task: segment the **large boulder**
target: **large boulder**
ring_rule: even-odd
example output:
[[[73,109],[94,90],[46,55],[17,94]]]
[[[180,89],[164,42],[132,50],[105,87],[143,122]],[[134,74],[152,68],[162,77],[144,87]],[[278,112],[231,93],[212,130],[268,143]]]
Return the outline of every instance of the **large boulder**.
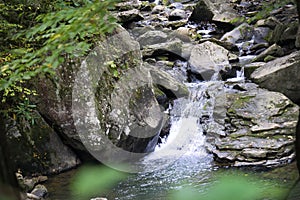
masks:
[[[223,47],[208,41],[205,42],[197,45],[193,46],[189,60],[191,71],[193,73],[201,75],[204,80],[210,80],[214,74],[218,75],[218,73],[221,69],[225,71],[225,69],[230,67],[229,60],[228,55],[229,57],[229,51],[227,50]]]
[[[96,44],[95,49],[81,62],[79,61],[69,62],[58,70],[57,76],[55,81],[43,78],[40,79],[37,89],[40,95],[38,101],[38,109],[47,120],[60,134],[64,139],[65,143],[71,146],[80,155],[84,157],[88,155],[87,152],[94,155],[97,158],[99,152],[103,152],[106,157],[113,157],[114,149],[118,149],[124,152],[142,153],[151,152],[155,147],[162,124],[162,118],[160,108],[153,92],[152,79],[150,72],[142,64],[142,58],[138,42],[133,40],[125,29],[118,27],[115,32]],[[127,158],[124,154],[120,155],[120,161]]]
[[[280,92],[284,94],[294,102],[299,103],[300,101],[300,84],[299,80],[300,74],[300,70],[299,66],[300,62],[300,50],[291,54],[274,60],[267,63],[263,66],[254,71],[251,76],[251,79],[260,86],[269,90]]]
[[[277,166],[291,162],[295,157],[295,151],[294,147],[296,126],[299,112],[299,107],[289,100],[287,97],[280,93],[267,91],[267,90],[258,88],[255,84],[250,83],[248,84],[240,84],[233,86],[234,90],[222,90],[220,87],[217,95],[212,93],[216,90],[208,87],[208,96],[216,98],[213,114],[214,121],[204,126],[204,130],[207,134],[207,138],[210,144],[209,149],[214,155],[215,160],[220,163],[232,166],[264,166],[268,167]]]
[[[80,161],[70,148],[64,145],[56,133],[44,120],[37,112],[32,114],[32,119],[34,119],[34,123],[29,122],[24,120],[22,121],[7,120],[6,125],[7,129],[6,133],[6,137],[10,159],[13,163],[15,168],[19,168],[24,174],[29,175],[36,173],[45,174],[56,173],[73,168],[78,165]]]

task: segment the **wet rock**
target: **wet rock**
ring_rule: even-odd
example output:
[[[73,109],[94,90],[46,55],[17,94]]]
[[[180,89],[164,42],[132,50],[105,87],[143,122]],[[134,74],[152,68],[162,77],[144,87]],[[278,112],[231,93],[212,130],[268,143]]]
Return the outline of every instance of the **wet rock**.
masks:
[[[273,29],[279,24],[281,24],[279,20],[276,18],[272,16],[270,17],[266,18],[268,19],[263,19],[259,20],[256,22],[256,26],[261,27],[268,27],[272,29]]]
[[[297,122],[297,117],[299,112],[298,107],[282,94],[257,88],[254,84],[247,84],[243,86],[245,90],[239,92],[227,91],[223,100],[218,100],[215,105],[223,105],[225,108],[226,115],[222,115],[225,123],[225,127],[211,124],[207,131],[207,138],[214,137],[215,148],[211,150],[213,153],[217,162],[226,163],[235,166],[268,166],[266,167],[277,166],[291,162],[295,157],[294,143],[295,139],[295,130]],[[220,137],[219,132],[226,132]]]
[[[181,19],[183,20],[170,21],[166,23],[166,27],[169,27],[173,29],[177,29],[178,28],[186,25],[187,24],[187,20],[185,19]]]
[[[150,152],[154,149],[160,131],[163,118],[157,101],[153,92],[152,81],[148,70],[143,67],[141,57],[140,47],[138,43],[131,38],[127,31],[121,29],[116,34],[104,41],[99,43],[93,51],[85,60],[82,64],[74,83],[73,95],[75,98],[72,105],[75,124],[81,140],[89,149],[92,154],[97,155],[101,154],[105,159],[121,162],[127,159],[131,152],[140,153]],[[87,119],[92,122],[88,124],[82,119]],[[96,115],[95,108],[99,114]],[[79,98],[82,96],[87,98]]]
[[[238,51],[238,49],[236,45],[230,42],[225,41],[216,39],[217,38],[209,38],[205,39],[202,39],[198,42],[201,43],[208,41],[212,42],[223,47],[228,50],[234,51]]]
[[[142,51],[143,57],[151,57],[164,54],[170,54],[181,57],[180,56],[182,55],[182,50],[183,42],[179,39],[174,39],[174,40],[163,43],[151,45],[144,46],[143,50]]]
[[[139,10],[138,9],[135,9],[127,11],[119,12],[117,16],[119,22],[122,23],[127,23],[135,21],[139,21],[145,18],[141,15]]]
[[[253,59],[253,63],[254,62],[266,61],[267,56],[270,56],[279,57],[284,55],[284,51],[283,50],[279,45],[275,44],[272,45],[257,56]]]
[[[295,47],[299,49],[300,47],[300,26],[299,26],[297,31],[295,43]]]
[[[147,45],[151,45],[161,43],[163,43],[167,41],[167,34],[161,31],[149,31],[145,33],[144,34],[137,38],[137,40],[140,44],[142,48]]]
[[[250,78],[251,74],[257,69],[265,65],[267,63],[263,62],[254,62],[249,64],[248,64],[244,66],[244,75],[246,78]]]
[[[254,42],[257,44],[267,43],[266,39],[270,33],[271,31],[272,30],[268,27],[258,27],[254,28],[253,34],[254,36]]]
[[[19,185],[23,191],[27,192],[32,191],[34,187],[38,184],[43,183],[48,180],[48,177],[46,176],[41,176],[30,178],[27,177],[23,178],[22,174],[18,173],[17,174],[17,178]]]
[[[152,9],[152,13],[154,14],[158,14],[164,11],[165,11],[166,7],[162,5],[157,5]]]
[[[185,11],[184,10],[176,9],[172,11],[171,11],[169,15],[169,19],[170,21],[174,21],[178,20],[185,19],[187,15]]]
[[[31,194],[37,197],[42,198],[47,197],[45,196],[49,193],[48,192],[47,188],[43,185],[40,185],[40,184],[36,186],[35,187],[31,192],[30,194]]]
[[[202,0],[197,3],[197,4],[189,19],[191,21],[199,22],[204,21],[213,21],[225,23],[232,23],[232,20],[238,17],[236,10],[234,10],[230,4],[229,0],[222,1],[218,0]]]
[[[149,69],[153,80],[153,83],[161,87],[169,98],[176,98],[185,97],[189,95],[189,92],[186,86],[182,83],[181,83],[170,75],[170,74],[159,69],[157,67],[146,64],[146,66],[145,67]]]
[[[232,44],[236,44],[237,42],[246,41],[251,39],[253,35],[254,28],[246,23],[243,23],[231,31],[226,33],[222,36],[220,40],[223,41],[228,42]]]
[[[288,25],[285,29],[282,34],[282,38],[281,36],[280,41],[282,41],[295,40],[297,35],[298,26],[298,22],[293,22],[289,24]]]
[[[191,15],[189,19],[191,21],[199,22],[204,21],[211,21],[214,15],[214,14],[206,1],[200,0],[202,1],[199,1],[194,9],[194,10]]]
[[[121,2],[116,4],[115,6],[116,10],[121,11],[126,11],[134,9],[140,9],[140,8],[142,4],[140,1],[130,1],[126,2]]]
[[[300,101],[300,84],[298,80],[300,76],[299,63],[300,56],[300,52],[298,51],[291,54],[274,60],[267,63],[263,66],[254,71],[251,76],[252,80],[262,87],[270,90],[280,92],[284,94],[288,97],[294,102],[299,103]]]
[[[55,83],[45,78],[40,79],[36,88],[40,95],[38,101],[38,109],[52,126],[56,127],[65,142],[71,146],[83,159],[91,155],[90,149],[97,151],[103,152],[105,158],[114,158],[111,154],[116,146],[126,150],[125,152],[139,152],[152,151],[157,140],[155,133],[158,137],[161,122],[159,106],[153,93],[152,80],[147,70],[143,68],[139,43],[131,38],[128,32],[119,26],[111,35],[98,42],[95,48],[83,62],[77,60],[72,62],[70,61],[57,70],[57,80]],[[139,132],[145,133],[154,133],[151,136],[142,138],[136,137]],[[120,155],[120,163],[127,156]],[[93,140],[84,137],[93,137]],[[91,147],[87,151],[86,146]],[[108,147],[107,144],[114,144]]]
[[[210,80],[215,73],[220,71],[222,68],[223,70],[227,67],[230,67],[228,56],[229,54],[228,50],[222,47],[211,42],[208,41],[194,46],[192,50],[191,55],[189,61],[189,63],[191,67],[191,72],[194,73],[201,75],[204,80]]]
[[[7,120],[7,140],[10,151],[11,159],[15,166],[19,168],[26,175],[30,175],[34,173],[47,174],[60,172],[77,166],[80,162],[79,160],[72,150],[63,144],[59,136],[47,122],[43,118],[38,112],[33,112],[32,117],[36,123],[32,124],[25,121],[17,123],[12,120]],[[24,179],[25,188],[30,187],[40,181],[36,180],[30,180]]]

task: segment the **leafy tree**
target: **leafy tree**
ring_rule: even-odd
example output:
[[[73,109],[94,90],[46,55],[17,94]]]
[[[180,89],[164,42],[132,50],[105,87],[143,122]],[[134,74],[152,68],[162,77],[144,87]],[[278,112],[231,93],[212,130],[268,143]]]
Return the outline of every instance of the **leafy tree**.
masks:
[[[28,95],[36,95],[36,92],[30,89],[27,84],[30,79],[40,74],[55,75],[55,69],[63,63],[67,59],[78,58],[85,55],[96,41],[103,35],[112,31],[116,21],[109,11],[113,6],[117,0],[20,0],[0,0],[0,102],[0,110],[1,114],[0,123],[0,162],[1,166],[0,175],[0,199],[4,198],[1,191],[6,183],[9,191],[9,185],[16,186],[16,180],[14,176],[14,171],[8,162],[7,148],[5,147],[6,141],[5,121],[3,116],[10,117],[16,120],[32,120],[30,114],[36,106],[30,104]],[[18,199],[19,197],[11,196],[11,199]]]
[[[28,95],[35,95],[35,92],[26,87],[26,82],[41,73],[51,74],[55,74],[55,69],[63,63],[67,57],[71,59],[80,57],[86,54],[89,50],[94,42],[98,40],[101,35],[111,32],[114,29],[116,20],[109,12],[117,0],[98,1],[86,0],[58,0],[54,1],[48,0],[8,0],[0,0],[0,40],[1,44],[0,63],[0,94],[2,105],[1,111],[10,114],[15,118],[17,112],[21,116],[31,116],[25,114],[31,111],[33,107],[28,102]],[[25,109],[24,105],[29,105]]]

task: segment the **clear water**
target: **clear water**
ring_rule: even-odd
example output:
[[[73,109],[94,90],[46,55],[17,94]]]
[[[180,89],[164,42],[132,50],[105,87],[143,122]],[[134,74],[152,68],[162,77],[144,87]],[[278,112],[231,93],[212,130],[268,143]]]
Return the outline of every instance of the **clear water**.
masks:
[[[205,147],[205,135],[203,135],[202,128],[199,122],[199,118],[203,115],[212,117],[213,107],[214,103],[212,98],[205,98],[205,92],[208,86],[213,83],[208,82],[192,83],[187,84],[191,93],[189,97],[176,100],[170,111],[171,127],[170,134],[163,144],[157,147],[154,152],[139,161],[144,167],[145,171],[137,174],[131,174],[124,180],[120,182],[106,194],[99,194],[99,196],[103,196],[111,200],[159,200],[172,199],[169,194],[173,191],[177,191],[186,186],[192,187],[193,189],[201,194],[206,193],[209,189],[217,180],[219,174],[233,174],[240,172],[245,174],[254,173],[263,179],[259,180],[264,184],[266,188],[281,187],[286,191],[290,188],[297,178],[297,172],[295,164],[273,170],[263,171],[252,168],[244,169],[233,168],[233,169],[220,168],[215,165],[212,155],[206,152]],[[70,199],[70,193],[69,184],[77,170],[74,170],[51,178],[46,185],[50,193],[49,199],[55,200]],[[266,193],[266,198],[271,194]]]

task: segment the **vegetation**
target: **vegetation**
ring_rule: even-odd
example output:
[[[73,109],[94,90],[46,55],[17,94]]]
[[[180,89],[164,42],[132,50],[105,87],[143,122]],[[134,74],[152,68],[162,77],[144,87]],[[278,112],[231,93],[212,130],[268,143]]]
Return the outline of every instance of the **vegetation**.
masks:
[[[29,102],[28,95],[36,95],[36,92],[31,90],[27,87],[27,81],[41,73],[51,75],[55,74],[55,69],[63,63],[66,59],[71,60],[82,56],[86,54],[92,46],[102,35],[113,31],[116,19],[107,11],[112,8],[116,0],[97,1],[87,0],[58,0],[54,1],[46,0],[19,0],[21,1],[2,0],[0,3],[0,39],[1,43],[0,64],[0,98],[2,104],[1,112],[15,118],[19,116],[25,116],[25,119],[30,119],[30,112],[33,107]],[[31,105],[25,108],[24,105]]]

